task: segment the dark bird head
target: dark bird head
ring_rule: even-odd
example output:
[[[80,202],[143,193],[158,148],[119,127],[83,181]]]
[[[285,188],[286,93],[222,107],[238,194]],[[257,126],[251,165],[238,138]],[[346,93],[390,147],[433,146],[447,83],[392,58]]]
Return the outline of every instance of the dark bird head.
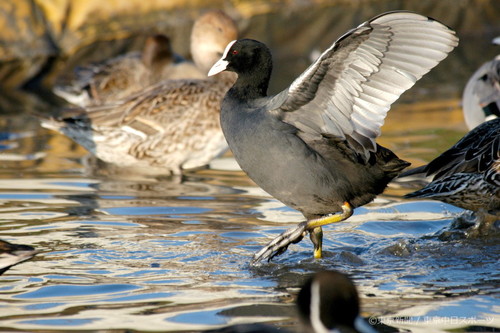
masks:
[[[304,284],[297,298],[297,305],[301,319],[310,332],[318,332],[328,330],[343,328],[351,328],[354,332],[355,321],[359,313],[359,300],[356,288],[348,276],[339,272],[333,271],[325,271],[316,274]]]
[[[251,86],[263,96],[267,94],[267,89],[272,70],[272,56],[268,47],[264,44],[258,41],[250,39],[243,39],[230,42],[227,46],[220,60],[216,62],[210,70],[208,76],[214,75],[226,70],[234,72],[238,74],[238,85],[243,86]]]

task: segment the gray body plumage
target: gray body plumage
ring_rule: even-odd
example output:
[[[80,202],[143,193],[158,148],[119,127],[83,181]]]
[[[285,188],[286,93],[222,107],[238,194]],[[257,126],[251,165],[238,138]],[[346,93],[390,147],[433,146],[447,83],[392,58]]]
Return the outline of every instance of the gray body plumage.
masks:
[[[296,127],[282,121],[279,112],[269,112],[268,108],[273,108],[275,104],[271,103],[257,108],[255,104],[264,104],[265,98],[249,105],[247,109],[239,107],[238,109],[231,105],[235,100],[228,98],[223,101],[221,116],[222,128],[231,149],[241,168],[258,184],[267,192],[287,205],[300,211],[308,218],[322,215],[341,210],[340,205],[347,200],[355,207],[368,203],[378,194],[383,191],[387,183],[409,164],[398,159],[391,152],[380,146],[377,153],[365,163],[361,156],[348,147],[346,141],[318,136],[315,140],[304,141]],[[387,155],[390,166],[380,159]],[[246,140],[239,140],[244,137],[252,139]],[[272,102],[279,101],[279,97]]]

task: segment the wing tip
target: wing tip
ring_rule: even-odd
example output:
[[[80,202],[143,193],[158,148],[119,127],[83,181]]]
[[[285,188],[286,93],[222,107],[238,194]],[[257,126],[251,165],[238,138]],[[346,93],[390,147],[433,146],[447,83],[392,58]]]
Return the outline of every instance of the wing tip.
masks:
[[[459,38],[456,36],[456,32],[452,28],[440,21],[432,17],[416,13],[412,11],[400,10],[391,11],[385,12],[376,16],[365,23],[384,23],[395,20],[406,20],[410,19],[418,21],[426,21],[432,24],[437,24],[445,28],[453,37],[457,42],[457,46]]]

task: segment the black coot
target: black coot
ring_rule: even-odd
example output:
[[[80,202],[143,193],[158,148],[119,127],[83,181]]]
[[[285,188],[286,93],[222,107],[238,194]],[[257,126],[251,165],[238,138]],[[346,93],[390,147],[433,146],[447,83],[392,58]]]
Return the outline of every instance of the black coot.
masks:
[[[222,57],[210,70],[209,76],[225,70],[236,72],[239,78],[226,95],[221,106],[221,127],[236,160],[249,177],[266,191],[285,204],[302,212],[308,220],[280,235],[254,256],[254,261],[272,257],[285,251],[289,244],[299,242],[308,231],[315,246],[314,257],[321,257],[322,225],[341,221],[352,215],[352,209],[370,202],[409,164],[375,142],[390,106],[399,96],[445,57],[459,42],[453,30],[430,18],[408,12],[392,12],[378,16],[343,35],[285,90],[274,96],[266,96],[272,68],[271,53],[265,45],[255,40],[245,39],[230,42]]]

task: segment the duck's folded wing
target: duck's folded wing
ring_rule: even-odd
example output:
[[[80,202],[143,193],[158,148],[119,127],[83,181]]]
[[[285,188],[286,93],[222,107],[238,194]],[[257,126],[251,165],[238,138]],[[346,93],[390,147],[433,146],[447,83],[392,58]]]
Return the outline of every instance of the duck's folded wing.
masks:
[[[477,126],[454,145],[432,161],[425,167],[426,175],[434,175],[434,180],[456,173],[482,173],[491,168],[494,163],[500,162],[500,119],[495,119]]]
[[[129,96],[127,99],[106,104],[84,107],[79,109],[82,117],[88,118],[95,126],[118,127],[125,125],[132,119],[136,117],[138,113],[145,113],[159,104],[178,96],[178,91],[183,89],[184,86],[189,86],[191,82],[187,80],[165,80],[145,88],[138,92]],[[71,113],[66,112],[63,117],[67,114],[71,118]]]
[[[495,165],[500,165],[500,119],[493,119],[476,127],[468,133],[454,145],[427,164],[402,173],[399,177],[404,177],[417,174],[423,174],[426,176],[433,176],[433,181],[447,177],[457,173],[485,173]]]
[[[411,12],[391,12],[379,16],[346,33],[329,48],[299,77],[294,81],[287,91],[282,92],[280,99],[286,94],[285,100],[279,109],[284,121],[295,126],[305,133],[318,134],[345,139],[359,151],[367,156],[369,151],[376,151],[375,142],[390,106],[402,93],[414,85],[414,83],[446,57],[449,52],[459,43],[454,31],[434,20]]]

